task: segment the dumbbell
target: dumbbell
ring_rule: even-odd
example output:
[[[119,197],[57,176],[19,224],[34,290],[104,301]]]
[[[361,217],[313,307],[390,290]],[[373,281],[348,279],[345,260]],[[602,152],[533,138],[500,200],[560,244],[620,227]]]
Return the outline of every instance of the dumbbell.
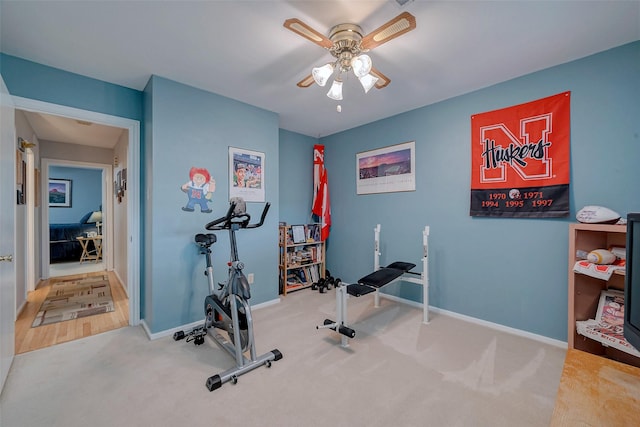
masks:
[[[323,286],[325,286],[325,279],[323,278],[319,278],[321,279],[317,282],[312,283],[311,288],[313,290],[317,290],[321,288]]]
[[[318,289],[322,295],[323,294],[326,292],[327,292],[327,281],[324,279],[320,279],[320,283],[318,285]]]

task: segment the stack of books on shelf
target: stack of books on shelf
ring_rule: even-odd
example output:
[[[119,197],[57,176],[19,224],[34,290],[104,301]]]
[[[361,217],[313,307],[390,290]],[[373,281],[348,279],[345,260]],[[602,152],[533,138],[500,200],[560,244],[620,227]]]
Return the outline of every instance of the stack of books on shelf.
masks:
[[[317,265],[310,265],[312,266],[303,267],[290,271],[287,276],[287,286],[290,287],[305,286],[318,281],[320,278],[319,270]]]
[[[318,263],[322,262],[322,253],[321,249],[317,246],[310,246],[309,249],[311,256],[312,261],[310,262],[318,262]]]
[[[300,250],[287,253],[287,264],[292,265],[302,265],[316,262],[312,250],[308,250],[304,249],[305,250]]]
[[[640,357],[640,352],[628,343],[623,334],[624,314],[624,293],[619,291],[609,290],[602,290],[595,319],[576,322],[576,327],[578,334],[588,337],[603,344],[632,355]]]

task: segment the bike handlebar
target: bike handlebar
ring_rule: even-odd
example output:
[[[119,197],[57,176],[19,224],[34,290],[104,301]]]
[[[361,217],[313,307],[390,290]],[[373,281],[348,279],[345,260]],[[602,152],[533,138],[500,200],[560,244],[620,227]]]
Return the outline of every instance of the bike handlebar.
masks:
[[[251,224],[247,224],[246,228],[257,228],[263,225],[265,219],[268,211],[270,207],[270,202],[267,202],[264,207],[261,217],[260,221],[257,223]]]
[[[250,216],[247,212],[235,213],[236,203],[235,201],[230,201],[230,206],[225,216],[221,217],[210,222],[205,225],[206,230],[222,230],[231,228],[232,224],[238,224],[240,228],[257,228],[263,225],[265,219],[270,206],[269,202],[266,203],[263,210],[260,221],[258,223],[250,224]]]

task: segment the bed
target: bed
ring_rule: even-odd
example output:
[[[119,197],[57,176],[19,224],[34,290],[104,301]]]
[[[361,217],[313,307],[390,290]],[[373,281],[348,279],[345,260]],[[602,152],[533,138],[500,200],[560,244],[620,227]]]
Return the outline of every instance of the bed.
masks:
[[[82,217],[78,223],[62,224],[49,224],[50,236],[50,263],[57,263],[71,261],[79,261],[82,254],[82,248],[80,243],[76,237],[86,237],[88,232],[99,232],[95,223],[86,223],[93,212],[89,212]]]

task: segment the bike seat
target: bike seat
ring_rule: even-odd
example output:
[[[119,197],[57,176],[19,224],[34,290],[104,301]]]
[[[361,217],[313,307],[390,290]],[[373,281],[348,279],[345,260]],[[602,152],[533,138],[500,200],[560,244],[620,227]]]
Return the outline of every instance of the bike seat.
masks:
[[[217,239],[215,234],[210,233],[206,234],[198,233],[195,237],[195,243],[202,247],[209,247],[216,242]]]

